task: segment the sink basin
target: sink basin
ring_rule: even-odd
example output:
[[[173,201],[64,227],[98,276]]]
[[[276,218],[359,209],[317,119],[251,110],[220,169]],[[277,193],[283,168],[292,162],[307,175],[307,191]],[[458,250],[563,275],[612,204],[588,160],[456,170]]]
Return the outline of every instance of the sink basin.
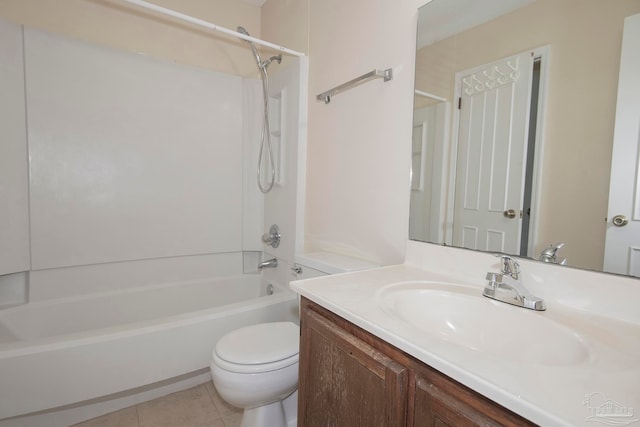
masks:
[[[513,306],[483,297],[479,289],[447,283],[421,281],[417,282],[404,282],[386,286],[376,293],[376,302],[387,314],[404,322],[422,333],[429,334],[441,340],[502,359],[520,362],[554,365],[576,364],[588,360],[589,352],[585,343],[579,335],[563,324],[553,320],[550,312],[538,312]]]

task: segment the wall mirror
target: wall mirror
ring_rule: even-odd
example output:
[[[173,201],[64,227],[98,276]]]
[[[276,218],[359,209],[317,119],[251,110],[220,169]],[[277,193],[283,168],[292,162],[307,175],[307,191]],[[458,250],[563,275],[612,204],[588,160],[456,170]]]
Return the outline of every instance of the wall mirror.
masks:
[[[632,230],[615,225],[608,207],[614,135],[618,89],[626,18],[640,13],[640,0],[619,0],[612,2],[597,0],[434,0],[419,9],[412,153],[410,239],[510,254],[537,259],[549,245],[562,243],[556,259],[574,267],[640,276],[640,269],[621,272],[605,266],[605,238],[610,229],[628,236]],[[628,148],[627,157],[637,157],[638,130],[637,126],[632,148]],[[625,49],[640,52],[640,46],[627,35]],[[634,212],[624,212],[633,224]],[[637,89],[639,84],[627,81]]]

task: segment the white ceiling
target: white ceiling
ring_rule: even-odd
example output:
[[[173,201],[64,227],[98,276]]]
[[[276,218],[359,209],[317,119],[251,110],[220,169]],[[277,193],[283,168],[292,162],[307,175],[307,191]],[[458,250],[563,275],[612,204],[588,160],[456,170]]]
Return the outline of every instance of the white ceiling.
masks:
[[[417,48],[418,49],[480,24],[487,22],[501,15],[508,13],[536,1],[534,0],[435,0],[419,8]]]

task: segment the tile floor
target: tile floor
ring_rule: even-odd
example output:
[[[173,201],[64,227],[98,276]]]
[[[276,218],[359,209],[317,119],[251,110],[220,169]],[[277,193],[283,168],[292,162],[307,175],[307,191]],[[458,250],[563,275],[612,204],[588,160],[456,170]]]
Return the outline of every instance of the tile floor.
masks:
[[[231,406],[222,400],[215,390],[212,381],[195,387],[146,402],[77,424],[72,427],[239,427],[241,418],[241,410]]]

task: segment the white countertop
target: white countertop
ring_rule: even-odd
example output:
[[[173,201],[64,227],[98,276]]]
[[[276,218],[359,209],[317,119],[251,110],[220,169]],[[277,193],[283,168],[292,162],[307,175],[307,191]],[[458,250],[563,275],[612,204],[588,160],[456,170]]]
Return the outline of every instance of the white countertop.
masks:
[[[433,281],[464,285],[481,295],[484,280],[464,281],[460,277],[426,270],[413,265],[405,264],[350,273],[292,282],[290,287],[301,295],[315,302],[402,350],[454,379],[541,426],[594,426],[607,421],[607,417],[589,419],[601,405],[612,405],[629,413],[635,411],[634,416],[616,418],[627,423],[618,425],[640,425],[640,324],[566,305],[538,292],[532,282],[530,292],[545,298],[548,309],[543,312],[530,312],[554,321],[560,321],[577,334],[588,350],[588,356],[578,362],[564,363],[545,363],[517,360],[474,350],[442,339],[390,314],[380,303],[379,291],[395,283],[422,281]],[[482,304],[504,304],[480,296]],[[530,342],[535,351],[555,352],[553,348],[545,349],[536,348],[536,342]]]

